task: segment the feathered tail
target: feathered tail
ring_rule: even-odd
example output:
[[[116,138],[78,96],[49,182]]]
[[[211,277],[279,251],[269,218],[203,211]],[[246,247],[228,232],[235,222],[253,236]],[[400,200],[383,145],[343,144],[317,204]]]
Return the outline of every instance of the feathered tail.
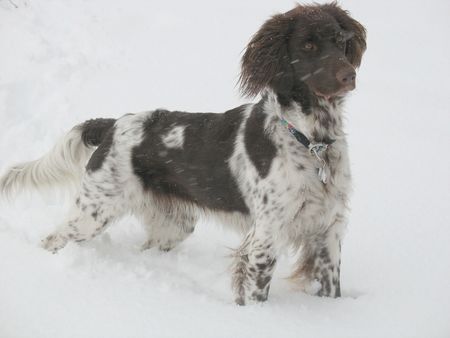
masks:
[[[107,132],[115,123],[116,119],[96,119],[89,120],[73,128],[54,146],[52,150],[39,159],[33,161],[21,163],[14,166],[7,170],[5,174],[0,177],[0,195],[10,198],[19,193],[24,191],[33,189],[40,190],[57,185],[65,185],[76,184],[80,182],[86,163],[97,146],[102,142],[104,137]]]

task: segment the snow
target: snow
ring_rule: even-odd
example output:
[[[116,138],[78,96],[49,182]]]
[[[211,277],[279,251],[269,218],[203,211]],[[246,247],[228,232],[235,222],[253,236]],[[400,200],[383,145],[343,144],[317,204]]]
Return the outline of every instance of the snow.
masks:
[[[199,222],[195,234],[171,252],[138,251],[144,240],[143,230],[134,218],[124,219],[94,241],[81,245],[71,244],[55,256],[39,248],[40,239],[49,233],[63,216],[69,197],[59,192],[21,197],[12,203],[0,202],[0,338],[35,337],[409,337],[450,338],[450,228],[449,206],[450,198],[450,161],[447,148],[450,143],[450,116],[447,102],[450,48],[448,43],[450,3],[446,1],[367,1],[345,0],[340,3],[368,28],[368,49],[357,77],[358,87],[347,104],[348,129],[354,184],[351,220],[343,248],[342,283],[343,298],[337,299],[313,297],[294,290],[285,278],[289,272],[290,257],[283,257],[275,275],[268,302],[244,307],[234,306],[230,289],[230,250],[240,242],[237,236],[206,220]],[[291,9],[291,0],[270,1],[264,0],[214,2],[203,0],[162,2],[141,0],[115,1],[0,0],[0,171],[13,163],[38,157],[51,147],[57,138],[76,123],[92,117],[117,117],[125,113],[161,107],[192,111],[223,111],[243,103],[235,86],[241,52],[250,37],[270,14]]]

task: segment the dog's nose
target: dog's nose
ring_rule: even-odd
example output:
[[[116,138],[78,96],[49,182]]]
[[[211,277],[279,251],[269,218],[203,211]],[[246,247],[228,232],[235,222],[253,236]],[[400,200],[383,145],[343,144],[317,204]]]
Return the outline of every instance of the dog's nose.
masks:
[[[337,72],[336,77],[340,84],[347,88],[349,90],[353,90],[355,87],[355,83],[356,73],[354,69],[352,68],[343,68]]]

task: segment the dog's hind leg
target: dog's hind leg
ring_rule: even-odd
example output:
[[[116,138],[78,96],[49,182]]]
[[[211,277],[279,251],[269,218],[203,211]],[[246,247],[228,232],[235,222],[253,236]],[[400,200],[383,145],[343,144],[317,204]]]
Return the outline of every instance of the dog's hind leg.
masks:
[[[177,208],[177,210],[166,211],[154,208],[148,208],[142,216],[148,235],[148,239],[142,247],[142,251],[156,246],[160,250],[165,251],[169,251],[189,236],[193,231],[198,220],[198,216],[190,210],[180,210],[181,208]]]
[[[123,192],[121,187],[109,179],[104,177],[100,181],[97,173],[96,181],[91,174],[88,173],[84,176],[81,190],[64,222],[51,234],[43,240],[42,245],[45,249],[55,253],[66,245],[68,241],[82,242],[90,239],[101,233],[110,224],[115,220],[122,216],[126,210],[126,203]]]

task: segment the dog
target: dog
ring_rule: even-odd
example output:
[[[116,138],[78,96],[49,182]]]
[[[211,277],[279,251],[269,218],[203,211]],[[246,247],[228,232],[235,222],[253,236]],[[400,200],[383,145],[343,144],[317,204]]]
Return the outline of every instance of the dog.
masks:
[[[78,189],[70,211],[60,226],[42,242],[43,248],[55,253],[71,241],[80,242],[92,239],[125,214],[135,214],[149,230],[143,249],[155,247],[165,251],[172,249],[192,233],[200,215],[219,218],[224,224],[243,233],[243,241],[233,255],[232,286],[235,302],[240,305],[267,300],[271,280],[278,255],[286,249],[299,254],[291,278],[306,292],[320,296],[340,297],[340,263],[341,243],[347,220],[351,181],[346,136],[343,130],[343,103],[347,93],[355,88],[355,69],[359,67],[366,47],[366,32],[363,26],[335,3],[321,5],[298,5],[287,13],[275,15],[265,22],[251,39],[242,57],[240,83],[242,93],[249,97],[259,96],[259,102],[240,106],[223,113],[189,113],[159,109],[120,117],[89,120],[76,126],[65,135],[48,154],[37,160],[16,165],[7,171],[0,180],[0,193],[7,197],[30,188],[40,189],[58,184],[74,183]]]

